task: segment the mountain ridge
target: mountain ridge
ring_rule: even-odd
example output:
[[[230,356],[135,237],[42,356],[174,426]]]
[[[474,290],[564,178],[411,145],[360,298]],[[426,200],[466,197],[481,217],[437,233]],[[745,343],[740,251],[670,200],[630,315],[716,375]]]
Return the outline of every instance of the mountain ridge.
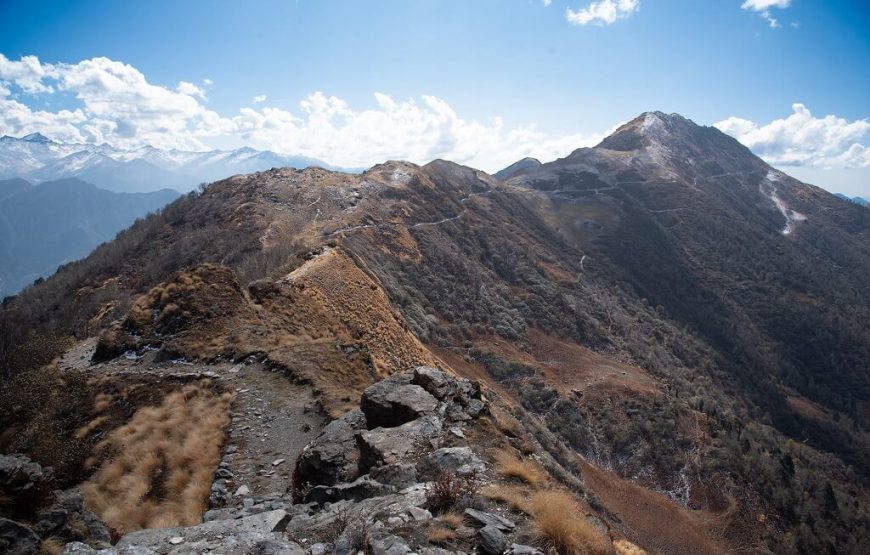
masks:
[[[478,170],[439,159],[423,166],[391,160],[356,176],[319,169],[277,169],[220,180],[140,221],[81,261],[69,265],[9,303],[2,314],[22,333],[12,345],[27,345],[51,333],[74,337],[75,347],[56,350],[83,367],[135,373],[157,360],[216,367],[212,380],[230,379],[244,360],[280,369],[297,383],[307,384],[329,418],[338,415],[361,399],[362,386],[420,361],[478,381],[485,395],[517,420],[516,437],[534,431],[540,453],[555,459],[603,524],[653,553],[794,552],[860,553],[870,533],[870,455],[868,353],[870,218],[865,210],[778,172],[722,133],[658,114],[645,130],[643,114],[601,142],[608,146],[576,150],[567,158],[528,167],[503,181]]]

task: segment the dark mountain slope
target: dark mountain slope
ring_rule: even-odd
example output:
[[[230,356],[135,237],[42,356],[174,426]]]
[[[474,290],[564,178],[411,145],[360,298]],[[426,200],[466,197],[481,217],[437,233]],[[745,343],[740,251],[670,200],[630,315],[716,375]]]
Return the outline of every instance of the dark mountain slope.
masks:
[[[596,243],[587,246],[591,264],[605,260],[633,290],[672,317],[700,333],[721,355],[720,361],[787,434],[802,438],[806,434],[816,441],[836,449],[826,425],[804,419],[785,405],[792,389],[826,407],[855,418],[862,417],[870,393],[868,335],[862,321],[869,317],[867,302],[870,284],[865,278],[870,268],[870,216],[858,207],[845,206],[832,195],[773,170],[732,139],[713,128],[701,128],[680,117],[653,113],[644,115],[620,129],[594,149],[580,149],[571,156],[516,177],[511,182],[547,191],[556,204],[587,207],[613,202],[620,219],[617,225],[602,224]],[[600,225],[592,218],[585,225]],[[578,222],[564,221],[567,227]]]
[[[59,265],[84,257],[99,244],[113,238],[117,232],[129,226],[134,220],[160,208],[177,197],[177,193],[167,190],[142,194],[120,194],[102,190],[78,179],[68,179],[31,186],[19,186],[16,191],[3,195],[0,211],[0,296],[13,294],[39,277],[45,277],[54,272]],[[23,180],[11,180],[26,184]]]
[[[720,552],[859,553],[868,540],[867,395],[867,223],[862,211],[772,170],[732,139],[673,115],[647,114],[623,127],[598,147],[579,150],[563,160],[527,169],[503,183],[480,171],[439,160],[423,167],[391,161],[357,176],[317,170],[277,170],[215,182],[200,195],[187,195],[8,304],[3,315],[28,331],[23,346],[48,333],[101,334],[99,358],[155,347],[166,357],[207,360],[256,356],[316,385],[323,405],[334,411],[354,401],[359,384],[428,356],[458,373],[483,380],[489,394],[511,405],[527,430],[547,430],[545,449],[585,481],[588,500],[610,524],[653,553]],[[674,513],[693,525],[682,534],[673,531]]]

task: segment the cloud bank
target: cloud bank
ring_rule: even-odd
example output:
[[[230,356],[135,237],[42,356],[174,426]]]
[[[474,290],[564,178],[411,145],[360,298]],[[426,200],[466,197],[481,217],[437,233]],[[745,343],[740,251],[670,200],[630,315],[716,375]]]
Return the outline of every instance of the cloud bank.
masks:
[[[46,64],[29,55],[15,62],[0,54],[0,133],[18,136],[37,131],[59,141],[103,144],[107,143],[129,149],[148,144],[161,148],[205,150],[216,141],[314,157],[345,167],[365,167],[392,157],[425,163],[435,158],[446,158],[493,171],[527,155],[549,160],[570,153],[573,149],[597,143],[604,136],[579,134],[551,137],[531,126],[508,128],[500,117],[484,122],[463,118],[444,100],[431,96],[398,101],[385,94],[374,93],[375,108],[356,109],[340,98],[316,92],[303,99],[295,112],[266,105],[266,94],[252,97],[252,106],[241,108],[236,115],[222,115],[206,107],[206,92],[200,87],[185,80],[170,88],[153,84],[135,67],[106,58],[93,58],[73,64]],[[33,109],[21,99],[57,93],[72,94],[80,106],[70,110],[46,111]]]
[[[429,95],[400,100],[375,92],[373,107],[357,108],[340,98],[316,92],[301,100],[294,111],[269,105],[265,94],[253,98],[250,106],[243,107],[234,114],[221,114],[208,108],[206,90],[186,80],[169,87],[153,84],[135,67],[106,58],[92,58],[72,64],[50,64],[28,55],[15,62],[0,54],[0,133],[19,137],[37,131],[58,141],[114,145],[123,148],[134,148],[148,144],[165,149],[207,150],[218,144],[225,146],[249,146],[290,155],[306,155],[343,167],[367,167],[388,159],[403,159],[421,164],[440,157],[494,172],[528,155],[546,161],[565,156],[577,148],[597,144],[607,133],[552,135],[531,126],[508,127],[499,116],[482,122],[459,114],[445,100]],[[733,116],[716,124],[774,165],[787,166],[854,168],[870,168],[870,150],[862,142],[870,130],[868,120],[849,121],[833,115],[817,118],[802,104],[795,104],[791,116],[764,124]],[[66,109],[35,109],[38,100],[51,99],[54,94],[73,102]]]
[[[870,121],[864,120],[851,121],[832,115],[816,118],[805,105],[797,103],[792,105],[792,114],[785,118],[775,120],[766,124],[761,124],[737,117],[731,117],[714,125],[722,131],[734,137],[772,165],[787,166],[807,166],[853,168],[870,167],[870,149],[861,143],[870,130]]]

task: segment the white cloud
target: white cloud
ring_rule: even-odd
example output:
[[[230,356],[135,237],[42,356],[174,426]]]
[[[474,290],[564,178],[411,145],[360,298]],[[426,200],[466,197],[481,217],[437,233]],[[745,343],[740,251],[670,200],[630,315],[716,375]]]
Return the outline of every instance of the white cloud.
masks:
[[[737,139],[771,164],[782,166],[810,166],[843,168],[870,167],[870,148],[862,144],[862,140],[870,131],[870,120],[849,120],[832,115],[828,115],[820,118],[814,117],[808,108],[802,104],[797,103],[792,106],[793,113],[787,117],[762,125],[742,118],[732,117],[715,124],[717,128]]]
[[[553,0],[541,0],[542,4],[546,7],[548,7],[551,5],[552,1]]]
[[[613,23],[619,19],[626,18],[638,10],[640,6],[640,0],[601,0],[593,2],[586,7],[576,11],[566,7],[566,18],[571,24],[584,26],[590,23],[601,25],[608,25]]]
[[[550,136],[531,126],[508,128],[499,117],[483,122],[462,117],[444,100],[427,95],[416,99],[396,100],[385,94],[374,93],[374,106],[366,108],[351,107],[344,99],[316,92],[303,99],[295,112],[273,107],[243,108],[235,115],[222,115],[203,106],[204,89],[184,80],[173,89],[150,83],[137,68],[106,58],[94,58],[71,64],[48,64],[30,56],[14,63],[0,54],[0,134],[19,136],[37,131],[57,140],[109,144],[125,148],[150,144],[157,147],[203,150],[213,145],[247,145],[292,154],[302,154],[347,167],[365,167],[391,158],[423,163],[436,158],[446,158],[493,172],[527,155],[547,160],[566,155],[576,148],[597,143],[603,135],[580,135]],[[57,92],[71,94],[79,105],[67,110],[35,111],[26,104],[28,98]]]
[[[746,0],[741,6],[742,9],[758,12],[768,23],[771,28],[780,28],[781,24],[771,13],[771,8],[784,9],[790,7],[792,0]]]
[[[262,103],[266,101],[267,97],[266,95],[257,95],[252,98],[253,103],[258,104]]]
[[[180,81],[176,88],[176,92],[190,96],[195,96],[204,99],[206,98],[204,90],[198,86],[192,83],[184,81]]]
[[[205,86],[211,86],[214,84],[213,80],[209,78],[206,78],[202,81]]]
[[[0,54],[0,79],[9,82],[13,82],[24,91],[29,93],[46,92],[51,92],[52,88],[43,83],[43,79],[52,76],[51,68],[46,68],[41,64],[36,56],[24,56],[18,61],[14,61],[7,59],[4,55]]]
[[[382,93],[374,93],[376,107],[362,110],[355,109],[342,99],[317,92],[300,101],[298,114],[276,108],[244,109],[233,120],[237,130],[246,143],[283,152],[305,154],[348,167],[363,167],[389,159],[403,159],[422,164],[436,158],[445,158],[491,171],[495,171],[525,156],[533,156],[547,160],[566,155],[576,148],[597,143],[603,136],[572,135],[560,137],[550,137],[531,126],[507,129],[500,117],[484,123],[462,118],[442,99],[425,95],[420,98],[397,101]]]
[[[746,0],[741,6],[741,8],[746,10],[761,11],[768,10],[771,8],[778,8],[782,9],[790,7],[791,0]]]

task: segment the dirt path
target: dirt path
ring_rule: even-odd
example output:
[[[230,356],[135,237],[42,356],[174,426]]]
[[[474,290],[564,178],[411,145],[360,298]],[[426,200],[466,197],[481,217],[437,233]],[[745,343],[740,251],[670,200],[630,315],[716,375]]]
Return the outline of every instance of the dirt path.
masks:
[[[221,382],[227,390],[235,391],[236,395],[221,466],[233,475],[234,491],[246,486],[249,496],[263,496],[276,493],[284,494],[290,484],[294,462],[301,451],[320,431],[328,421],[320,411],[310,387],[294,383],[280,371],[260,362],[208,364],[194,364],[181,360],[157,362],[153,351],[138,357],[131,354],[103,363],[91,364],[90,360],[96,341],[92,339],[75,344],[58,362],[61,369],[77,369],[96,374],[140,374],[163,375],[204,374]]]

